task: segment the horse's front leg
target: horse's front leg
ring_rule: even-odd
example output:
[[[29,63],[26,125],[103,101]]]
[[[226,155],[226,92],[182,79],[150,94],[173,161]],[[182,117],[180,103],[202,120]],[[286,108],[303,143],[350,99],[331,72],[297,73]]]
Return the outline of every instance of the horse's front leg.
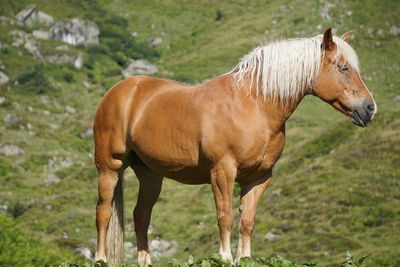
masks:
[[[237,170],[232,161],[228,160],[221,160],[214,167],[211,172],[211,183],[214,195],[214,198],[216,206],[218,224],[220,232],[220,247],[219,252],[223,260],[226,260],[232,262],[232,257],[230,245],[230,235],[232,227],[233,222],[232,209],[232,197],[234,184]]]
[[[237,253],[236,262],[237,264],[242,257],[251,257],[251,235],[253,230],[256,213],[257,204],[271,180],[271,175],[267,175],[267,177],[258,180],[251,183],[240,184],[241,190],[241,201],[240,208],[241,216],[239,228],[240,233]]]

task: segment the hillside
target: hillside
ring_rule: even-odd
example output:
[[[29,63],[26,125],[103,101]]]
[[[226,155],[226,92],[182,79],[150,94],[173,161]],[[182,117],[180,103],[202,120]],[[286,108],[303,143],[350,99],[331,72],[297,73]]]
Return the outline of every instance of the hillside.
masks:
[[[0,252],[12,243],[16,245],[0,262],[3,266],[29,266],[66,261],[81,263],[94,251],[96,234],[94,220],[97,197],[96,171],[93,163],[91,125],[96,106],[107,89],[123,78],[122,72],[136,59],[146,59],[159,70],[154,76],[171,78],[194,85],[231,70],[240,58],[256,45],[277,39],[311,36],[322,33],[324,28],[332,26],[338,35],[350,30],[354,32],[351,44],[359,55],[362,74],[378,105],[379,112],[374,121],[365,129],[357,128],[346,118],[315,97],[306,97],[287,124],[286,146],[270,187],[260,203],[252,246],[254,257],[270,257],[279,255],[298,263],[315,262],[323,266],[335,266],[344,259],[348,249],[357,259],[368,254],[365,266],[400,266],[400,169],[400,116],[399,69],[400,3],[396,1],[287,1],[283,0],[265,1],[185,1],[63,0],[55,2],[47,0],[15,1],[0,0],[0,70],[9,80],[0,86],[0,213],[1,229],[12,229],[7,241],[0,240]],[[159,248],[162,253],[171,255],[155,260],[161,265],[166,262],[184,262],[192,255],[197,259],[206,257],[217,251],[218,237],[213,198],[209,186],[189,186],[166,180],[152,219],[151,239],[166,241],[167,248]],[[99,28],[98,43],[71,45],[59,40],[37,38],[38,31],[47,32],[58,22],[66,22],[73,18],[92,21]],[[131,214],[137,194],[137,182],[131,170],[127,171],[125,192],[127,229],[128,263],[133,262],[135,246]],[[15,23],[13,18],[32,3],[36,9],[53,17],[53,23],[34,21],[28,25]],[[38,249],[28,253],[15,253],[24,248],[33,242]],[[238,221],[238,193],[236,189],[235,208],[235,228]],[[236,251],[237,231],[234,231],[232,249]],[[54,58],[70,60],[56,64],[51,62]],[[40,257],[44,250],[52,251],[48,257]]]

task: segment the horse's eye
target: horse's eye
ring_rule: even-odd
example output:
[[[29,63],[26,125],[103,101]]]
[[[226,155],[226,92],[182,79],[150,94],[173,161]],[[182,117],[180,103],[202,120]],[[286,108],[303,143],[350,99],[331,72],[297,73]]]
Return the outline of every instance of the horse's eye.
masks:
[[[348,71],[349,69],[346,65],[344,66],[338,66],[339,71],[343,73],[344,72]]]

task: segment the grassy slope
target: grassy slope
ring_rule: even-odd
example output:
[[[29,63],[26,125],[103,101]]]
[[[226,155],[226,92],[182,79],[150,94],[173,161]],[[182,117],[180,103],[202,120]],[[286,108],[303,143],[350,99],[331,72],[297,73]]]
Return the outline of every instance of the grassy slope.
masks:
[[[202,0],[194,2],[180,1],[102,1],[102,6],[109,12],[117,13],[127,18],[130,31],[139,32],[138,39],[145,42],[150,37],[162,36],[163,42],[159,48],[160,58],[156,60],[161,69],[159,75],[193,83],[199,82],[230,70],[241,56],[260,42],[280,38],[315,35],[327,26],[334,26],[338,33],[353,29],[355,36],[351,43],[358,53],[366,83],[372,90],[380,108],[376,121],[366,129],[358,129],[327,105],[312,97],[305,99],[288,123],[287,144],[271,187],[260,204],[253,244],[254,256],[269,256],[279,254],[299,262],[314,261],[324,264],[340,261],[348,248],[357,256],[372,254],[367,261],[370,265],[399,264],[399,197],[398,182],[399,174],[399,103],[393,100],[398,86],[399,58],[396,51],[399,39],[388,33],[391,26],[400,24],[396,12],[400,5],[394,1],[336,1],[330,11],[331,22],[322,19],[320,14],[323,4],[316,1],[300,2],[276,1],[266,3],[262,1],[238,1],[220,2]],[[0,198],[8,201],[13,210],[25,211],[14,219],[28,231],[48,242],[55,242],[71,248],[84,244],[94,247],[94,208],[96,200],[95,171],[89,154],[92,148],[90,138],[82,139],[78,134],[90,125],[95,107],[105,89],[122,77],[118,75],[107,75],[119,66],[108,58],[99,58],[93,70],[77,71],[67,66],[44,65],[46,75],[57,90],[47,93],[49,100],[35,94],[27,94],[16,86],[9,91],[4,87],[0,94],[7,96],[7,102],[0,107],[0,118],[9,112],[22,116],[22,121],[31,123],[34,129],[29,131],[1,125],[0,142],[18,144],[28,152],[24,155],[1,159]],[[186,186],[166,179],[160,200],[154,211],[152,237],[178,241],[178,253],[167,261],[185,261],[191,253],[201,258],[216,251],[218,238],[213,201],[209,186]],[[38,7],[59,19],[87,16],[83,8],[77,8],[73,1],[61,1],[55,5],[39,0]],[[33,64],[24,50],[22,58],[17,56],[17,49],[12,49],[2,59],[10,77],[16,77]],[[57,173],[62,179],[61,184],[45,187],[43,183],[50,170],[45,166],[52,157],[66,158],[74,162],[72,166]],[[127,209],[132,210],[138,184],[130,171],[126,180]],[[3,5],[8,15],[26,5],[27,1],[7,3]],[[269,230],[278,235],[278,240],[267,242],[264,236]],[[267,204],[268,195],[280,188],[282,193]],[[72,73],[75,82],[69,83],[62,79],[65,73]],[[7,41],[9,29],[1,28],[2,43]],[[127,239],[133,241],[132,222],[129,220]],[[76,107],[77,113],[71,114],[65,112],[65,105]],[[82,81],[91,81],[91,89],[84,89]],[[59,128],[55,130],[49,128],[48,123],[58,124]],[[217,9],[222,12],[222,20],[216,20]],[[96,78],[91,80],[87,72],[93,72]],[[44,115],[42,109],[51,111],[50,115]],[[236,197],[235,202],[236,219],[238,201]],[[351,16],[345,15],[349,10],[353,12]],[[233,242],[237,242],[236,231]]]

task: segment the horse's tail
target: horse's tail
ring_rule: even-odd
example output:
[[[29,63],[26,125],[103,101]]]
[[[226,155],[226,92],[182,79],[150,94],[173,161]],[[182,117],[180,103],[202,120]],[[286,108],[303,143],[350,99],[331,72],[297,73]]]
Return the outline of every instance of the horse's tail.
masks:
[[[114,190],[114,195],[112,205],[112,215],[109,222],[109,226],[107,231],[106,244],[106,251],[107,261],[112,264],[122,264],[124,257],[124,218],[123,183],[124,183],[122,173],[118,177],[118,181],[116,186]]]

